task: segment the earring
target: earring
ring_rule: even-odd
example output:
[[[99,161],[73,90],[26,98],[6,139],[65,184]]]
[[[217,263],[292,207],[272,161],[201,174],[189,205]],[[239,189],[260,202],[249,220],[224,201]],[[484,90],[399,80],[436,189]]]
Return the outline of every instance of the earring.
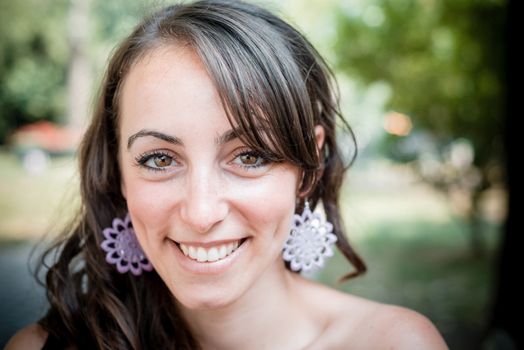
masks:
[[[294,214],[292,228],[289,236],[283,247],[283,260],[290,262],[290,266],[293,271],[306,271],[319,269],[323,267],[325,259],[334,255],[332,248],[333,244],[337,241],[336,235],[332,233],[333,228],[332,224],[324,219],[320,213],[312,213],[309,207],[309,203],[306,199],[304,211],[301,215]]]
[[[152,271],[153,267],[145,255],[136,237],[129,214],[128,213],[122,221],[120,218],[114,218],[112,222],[112,227],[104,228],[103,233],[104,239],[101,244],[101,248],[106,252],[106,262],[116,265],[117,269],[120,273],[125,273],[129,271],[137,277],[144,271]]]

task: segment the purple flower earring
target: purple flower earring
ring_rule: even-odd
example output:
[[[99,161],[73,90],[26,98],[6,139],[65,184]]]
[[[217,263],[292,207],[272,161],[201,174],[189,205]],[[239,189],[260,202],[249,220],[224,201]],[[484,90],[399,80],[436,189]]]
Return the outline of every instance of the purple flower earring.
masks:
[[[323,267],[325,259],[334,255],[332,248],[333,244],[337,241],[336,235],[332,233],[333,228],[332,224],[324,219],[320,213],[312,213],[309,207],[309,203],[306,199],[304,210],[302,215],[294,215],[291,232],[283,248],[283,259],[290,262],[290,266],[293,271],[303,271],[316,270]]]
[[[128,213],[122,221],[120,218],[113,218],[112,227],[105,228],[103,231],[104,239],[101,244],[101,248],[106,252],[106,262],[116,265],[117,269],[121,274],[130,271],[133,275],[138,276],[144,271],[152,271],[153,267],[145,255],[136,237],[129,214]]]

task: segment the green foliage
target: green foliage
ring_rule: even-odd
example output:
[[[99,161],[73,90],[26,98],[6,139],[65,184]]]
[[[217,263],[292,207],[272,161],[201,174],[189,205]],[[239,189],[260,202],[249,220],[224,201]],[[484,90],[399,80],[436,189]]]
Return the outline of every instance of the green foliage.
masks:
[[[68,55],[66,21],[67,0],[45,1],[29,0],[27,1],[3,1],[0,5],[0,76],[0,144],[4,141],[7,133],[16,126],[42,119],[58,121],[63,115],[65,106],[65,84]]]
[[[40,120],[48,120],[58,122],[66,122],[67,90],[67,75],[70,56],[70,28],[75,28],[76,23],[68,24],[69,19],[70,2],[66,0],[29,0],[25,1],[0,1],[0,67],[0,144],[4,143],[9,132],[18,126]],[[117,41],[127,34],[143,14],[154,7],[146,5],[145,1],[111,1],[94,0],[87,1],[89,30],[88,47],[89,65],[97,72],[102,71],[109,53]]]
[[[483,0],[372,0],[364,1],[341,2],[337,23],[339,37],[335,46],[339,68],[365,85],[377,81],[386,81],[392,88],[392,96],[387,107],[407,114],[413,118],[415,127],[429,130],[443,142],[461,137],[469,139],[475,148],[475,164],[481,167],[491,161],[500,161],[502,148],[501,129],[504,110],[503,102],[504,90],[504,50],[503,29],[505,17],[505,1]]]

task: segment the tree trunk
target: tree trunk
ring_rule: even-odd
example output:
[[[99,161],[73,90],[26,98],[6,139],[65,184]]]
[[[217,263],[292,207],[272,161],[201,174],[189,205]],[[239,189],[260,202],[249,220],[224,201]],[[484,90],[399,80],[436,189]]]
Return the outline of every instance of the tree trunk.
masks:
[[[486,246],[484,236],[483,220],[480,205],[480,201],[483,190],[481,189],[476,189],[472,194],[471,204],[471,208],[468,219],[469,223],[470,233],[470,238],[471,250],[474,257],[478,259],[485,257],[486,251]]]
[[[68,76],[68,110],[67,123],[74,128],[83,128],[87,120],[89,110],[91,90],[91,72],[89,59],[87,54],[87,50],[89,33],[89,23],[88,19],[89,13],[89,0],[70,0],[70,5],[68,17],[70,56]]]

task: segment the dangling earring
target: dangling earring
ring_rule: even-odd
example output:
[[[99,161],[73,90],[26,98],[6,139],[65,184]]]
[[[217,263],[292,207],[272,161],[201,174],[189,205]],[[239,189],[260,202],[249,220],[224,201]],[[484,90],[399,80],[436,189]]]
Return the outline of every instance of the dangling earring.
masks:
[[[294,214],[292,228],[289,236],[283,247],[283,260],[290,262],[290,266],[293,271],[307,271],[322,268],[326,258],[333,256],[334,253],[332,249],[333,244],[337,241],[336,235],[332,233],[333,228],[332,224],[324,219],[320,213],[312,213],[309,207],[309,203],[306,199],[304,211],[301,215]]]
[[[120,218],[114,218],[112,222],[112,227],[104,228],[103,233],[105,238],[101,244],[101,248],[106,252],[106,261],[111,264],[115,264],[119,273],[125,273],[129,271],[137,277],[144,271],[152,271],[153,267],[145,255],[136,237],[129,214],[128,213],[122,221]]]

